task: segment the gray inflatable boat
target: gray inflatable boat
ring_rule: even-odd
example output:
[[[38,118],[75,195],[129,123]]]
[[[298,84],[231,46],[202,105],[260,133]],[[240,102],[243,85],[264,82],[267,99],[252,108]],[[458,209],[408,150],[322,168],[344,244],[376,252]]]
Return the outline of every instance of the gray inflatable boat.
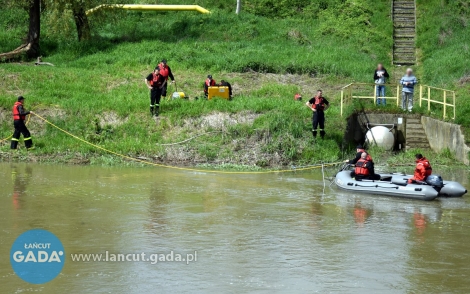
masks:
[[[407,180],[413,177],[412,175],[398,174],[380,174],[381,179],[377,181],[367,180],[356,180],[351,177],[351,170],[343,170],[338,173],[335,178],[335,183],[339,188],[350,191],[355,192],[390,196],[423,200],[429,201],[439,197],[462,197],[467,191],[460,183],[451,181],[443,181],[441,177],[437,175],[432,175],[428,177],[427,183],[419,184],[407,184]]]

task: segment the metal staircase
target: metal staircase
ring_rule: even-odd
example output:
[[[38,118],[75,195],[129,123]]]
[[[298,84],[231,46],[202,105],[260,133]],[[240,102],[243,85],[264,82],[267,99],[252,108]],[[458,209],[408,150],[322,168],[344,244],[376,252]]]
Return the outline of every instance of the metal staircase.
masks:
[[[413,65],[416,61],[415,49],[416,33],[416,5],[415,0],[392,0],[393,30],[394,45],[393,46],[393,65]]]

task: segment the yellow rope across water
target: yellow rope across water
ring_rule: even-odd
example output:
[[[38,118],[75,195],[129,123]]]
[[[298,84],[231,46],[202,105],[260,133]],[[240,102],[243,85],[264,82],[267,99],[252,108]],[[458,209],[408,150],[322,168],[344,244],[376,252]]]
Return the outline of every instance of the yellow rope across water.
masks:
[[[306,167],[297,168],[281,170],[252,171],[228,171],[208,170],[192,168],[173,166],[162,164],[152,162],[132,157],[122,154],[113,151],[92,143],[81,138],[59,127],[36,113],[32,113],[37,117],[53,127],[83,143],[89,145],[106,152],[117,156],[126,159],[149,165],[173,169],[196,172],[212,173],[229,174],[257,174],[276,173],[280,173],[300,171],[310,170],[324,167],[331,166],[342,163],[342,162],[329,163]]]

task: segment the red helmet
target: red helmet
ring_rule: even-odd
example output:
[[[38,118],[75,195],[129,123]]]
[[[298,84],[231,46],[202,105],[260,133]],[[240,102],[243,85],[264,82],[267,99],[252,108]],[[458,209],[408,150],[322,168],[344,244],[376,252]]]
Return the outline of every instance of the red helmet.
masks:
[[[294,95],[294,100],[298,101],[302,100],[302,98],[301,94],[298,93]]]

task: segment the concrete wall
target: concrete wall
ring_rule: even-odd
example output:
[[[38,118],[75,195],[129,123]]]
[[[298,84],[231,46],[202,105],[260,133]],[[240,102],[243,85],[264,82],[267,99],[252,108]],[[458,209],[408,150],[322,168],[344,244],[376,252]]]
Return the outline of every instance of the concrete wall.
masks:
[[[363,144],[367,130],[366,123],[385,124],[396,124],[394,131],[396,141],[395,148],[397,150],[405,147],[406,137],[406,121],[411,118],[416,119],[420,119],[432,150],[439,152],[447,148],[454,153],[456,158],[465,164],[469,165],[470,161],[469,157],[470,153],[470,148],[466,145],[464,137],[459,125],[454,124],[423,116],[410,114],[394,114],[372,113],[355,113],[348,118],[346,131],[344,137],[344,141],[350,144]]]
[[[378,124],[395,124],[396,126],[393,132],[395,136],[396,143],[395,144],[395,150],[401,149],[405,147],[406,136],[406,118],[410,115],[402,114],[395,114],[373,113],[355,113],[348,118],[347,127],[344,138],[345,142],[352,144],[360,144],[364,143],[365,135],[368,130],[366,126],[367,123]]]
[[[466,145],[465,140],[460,128],[460,125],[444,122],[431,118],[422,116],[421,120],[422,124],[428,138],[431,148],[435,151],[441,151],[447,148],[452,151],[455,155],[457,159],[468,165],[470,163],[469,156],[470,148]]]

